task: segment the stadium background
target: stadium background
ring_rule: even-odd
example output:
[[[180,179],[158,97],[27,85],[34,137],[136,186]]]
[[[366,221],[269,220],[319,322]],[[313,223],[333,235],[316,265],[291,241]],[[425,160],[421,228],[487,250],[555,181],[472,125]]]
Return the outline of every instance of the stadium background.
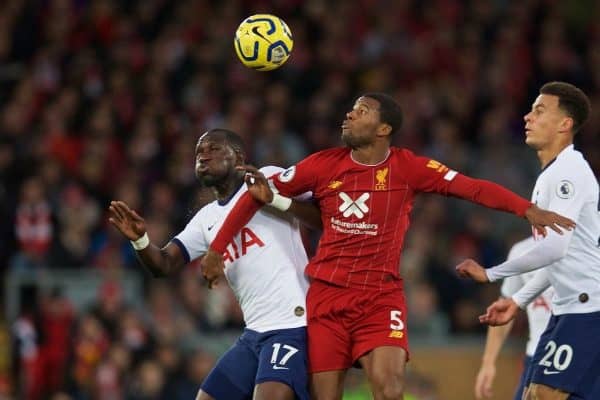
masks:
[[[313,151],[339,144],[340,124],[356,97],[364,91],[385,91],[402,102],[406,123],[393,143],[432,157],[472,176],[494,180],[527,197],[538,172],[536,155],[523,144],[523,117],[542,82],[562,79],[578,85],[590,95],[596,112],[576,140],[596,172],[600,171],[600,7],[597,1],[508,0],[270,1],[135,0],[0,0],[0,271],[3,280],[0,313],[0,399],[191,399],[204,375],[243,326],[240,312],[228,289],[208,292],[192,267],[173,279],[153,280],[137,266],[131,246],[106,222],[108,201],[124,199],[147,219],[151,240],[163,245],[211,195],[193,181],[193,155],[196,138],[209,127],[227,127],[244,135],[253,164],[288,166]],[[498,295],[498,286],[479,287],[454,277],[453,266],[467,256],[489,265],[503,259],[510,244],[528,234],[528,224],[516,218],[443,197],[423,195],[417,202],[401,265],[409,301],[409,324],[413,353],[407,389],[418,399],[470,399],[485,332],[475,317]],[[245,16],[259,12],[273,13],[285,19],[295,36],[294,52],[285,67],[268,74],[247,70],[237,61],[231,41],[236,27]],[[521,318],[512,335],[515,344],[503,355],[496,389],[498,399],[509,398],[517,377],[526,326]],[[349,386],[361,399],[362,374],[352,374]]]

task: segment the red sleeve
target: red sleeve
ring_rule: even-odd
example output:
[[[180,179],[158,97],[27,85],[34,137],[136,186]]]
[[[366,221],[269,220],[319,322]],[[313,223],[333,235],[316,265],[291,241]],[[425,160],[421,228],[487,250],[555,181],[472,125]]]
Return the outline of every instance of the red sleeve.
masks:
[[[458,173],[451,182],[448,188],[448,195],[459,197],[490,208],[509,212],[517,215],[523,217],[527,209],[531,207],[532,203],[502,186],[487,180],[474,179]]]
[[[318,161],[319,157],[318,152],[304,159],[293,166],[273,177],[272,181],[276,189],[283,195],[289,197],[294,197],[307,192],[315,192],[316,183],[316,179],[319,174],[319,165]]]
[[[257,201],[246,191],[240,198],[230,212],[224,222],[221,228],[209,247],[220,254],[224,253],[228,244],[232,241],[234,237],[250,220],[258,210],[262,207],[262,203]]]
[[[407,151],[405,154],[410,173],[407,177],[409,185],[417,191],[432,192],[464,199],[494,209],[510,212],[519,216],[523,216],[532,203],[502,186],[490,181],[471,178],[454,171],[437,161],[424,157],[417,156]]]

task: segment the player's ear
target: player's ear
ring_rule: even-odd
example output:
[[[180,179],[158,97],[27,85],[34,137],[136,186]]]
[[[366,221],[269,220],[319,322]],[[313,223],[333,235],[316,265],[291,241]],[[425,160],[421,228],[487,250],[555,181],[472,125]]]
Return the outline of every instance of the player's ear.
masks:
[[[379,127],[377,132],[378,136],[390,136],[392,132],[392,126],[386,123],[381,123],[379,126]]]
[[[566,131],[573,132],[574,121],[572,117],[566,116],[561,121],[560,126],[559,124],[560,130],[561,132]]]
[[[244,151],[240,149],[235,148],[232,150],[234,150],[236,158],[236,164],[238,165],[242,165],[246,164],[246,155]]]

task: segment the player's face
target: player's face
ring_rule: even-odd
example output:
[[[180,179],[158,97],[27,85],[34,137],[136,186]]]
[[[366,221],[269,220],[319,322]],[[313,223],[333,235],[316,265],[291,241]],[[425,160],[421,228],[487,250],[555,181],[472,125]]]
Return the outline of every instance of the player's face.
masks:
[[[537,98],[533,104],[530,112],[524,116],[525,124],[526,143],[534,149],[539,150],[549,145],[565,127],[565,121],[568,117],[563,110],[559,109],[559,98],[553,95],[541,94]]]
[[[206,133],[198,141],[195,152],[196,157],[195,172],[198,179],[206,186],[211,187],[223,182],[235,175],[235,168],[237,157],[236,153],[233,149],[223,138],[218,135]]]
[[[342,139],[345,144],[351,148],[357,148],[372,144],[375,140],[377,131],[381,126],[379,110],[379,101],[366,97],[360,97],[356,102],[352,110],[346,114],[346,118],[343,122],[342,127]]]

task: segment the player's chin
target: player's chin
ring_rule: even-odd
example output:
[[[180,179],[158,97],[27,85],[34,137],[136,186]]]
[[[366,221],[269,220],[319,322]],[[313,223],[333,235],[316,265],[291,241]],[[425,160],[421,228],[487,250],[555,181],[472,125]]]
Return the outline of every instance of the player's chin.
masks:
[[[527,133],[526,137],[525,138],[525,143],[530,147],[534,149],[537,149],[538,145],[537,145],[535,140],[531,134],[532,133]]]
[[[203,186],[210,187],[215,186],[218,181],[218,179],[214,176],[205,172],[203,173],[198,173],[198,171],[197,170],[196,175],[198,179]]]
[[[351,135],[351,131],[347,130],[343,130],[342,133],[341,138],[343,143],[348,146],[348,147],[353,148],[359,147],[359,144],[357,140]]]

